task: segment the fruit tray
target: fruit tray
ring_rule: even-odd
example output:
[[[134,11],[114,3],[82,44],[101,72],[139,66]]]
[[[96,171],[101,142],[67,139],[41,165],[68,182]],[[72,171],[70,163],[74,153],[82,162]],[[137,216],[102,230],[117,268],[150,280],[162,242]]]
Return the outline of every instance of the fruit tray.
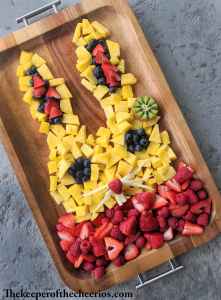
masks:
[[[35,218],[57,268],[64,282],[72,289],[86,291],[96,291],[105,289],[130,279],[165,262],[171,261],[177,256],[203,244],[216,237],[221,230],[221,197],[203,158],[176,102],[169,88],[164,76],[142,31],[135,17],[126,0],[111,1],[107,0],[84,0],[79,4],[67,8],[55,15],[47,17],[5,37],[0,40],[0,75],[1,81],[0,92],[1,98],[0,113],[1,137]],[[135,89],[137,95],[152,95],[160,103],[162,117],[161,122],[161,129],[166,128],[172,136],[172,146],[180,160],[184,161],[193,167],[199,178],[203,181],[212,201],[213,211],[210,223],[202,235],[189,237],[179,236],[159,249],[144,252],[139,256],[125,265],[117,269],[111,266],[106,275],[98,281],[74,270],[65,258],[59,246],[58,239],[55,229],[58,217],[63,214],[64,210],[53,202],[48,191],[48,174],[47,165],[48,149],[45,138],[38,131],[37,123],[32,120],[28,109],[21,101],[17,83],[16,73],[21,49],[36,52],[45,58],[54,74],[65,78],[75,101],[75,111],[78,115],[82,124],[86,125],[91,133],[95,133],[100,126],[105,126],[105,115],[97,100],[81,86],[79,75],[73,67],[76,63],[76,59],[73,54],[73,46],[71,42],[74,28],[83,16],[101,22],[111,30],[113,39],[121,42],[122,54],[126,61],[128,70],[136,75],[139,81]],[[86,105],[90,109],[85,109]],[[27,19],[23,18],[26,23]]]

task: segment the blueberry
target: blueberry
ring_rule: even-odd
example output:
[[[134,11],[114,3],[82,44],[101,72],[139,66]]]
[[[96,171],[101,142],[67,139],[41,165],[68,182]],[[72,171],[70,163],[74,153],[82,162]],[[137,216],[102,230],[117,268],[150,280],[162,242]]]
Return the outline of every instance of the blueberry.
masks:
[[[100,65],[96,63],[96,58],[94,56],[92,59],[92,64],[96,66],[98,66]]]
[[[148,143],[147,139],[143,138],[139,141],[139,143],[142,147],[146,147]]]
[[[141,128],[137,130],[137,134],[141,137],[146,136],[146,134],[143,128]]]
[[[105,77],[104,76],[102,69],[100,65],[98,65],[94,68],[93,73],[96,78],[97,79]]]
[[[86,47],[86,49],[90,52],[92,52],[99,42],[100,41],[93,39],[95,40],[90,41]]]
[[[37,112],[44,113],[45,101],[41,101],[39,105],[37,110],[39,111]]]
[[[26,70],[25,74],[28,76],[33,75],[37,73],[37,68],[35,66],[31,66],[30,68]]]
[[[84,161],[85,160],[84,157],[80,157],[76,159],[76,164],[80,166],[81,167],[83,167]]]
[[[84,168],[83,173],[85,174],[83,175],[89,176],[91,172],[90,168]]]
[[[128,143],[128,144],[132,142],[133,142],[133,134],[131,132],[127,132],[129,133],[126,133],[125,138],[126,143]]]
[[[134,134],[133,135],[133,143],[135,144],[139,143],[140,138],[138,134],[136,133]]]
[[[90,160],[89,159],[85,159],[83,165],[83,166],[87,168],[88,167],[89,169],[90,165]]]
[[[135,152],[139,152],[143,150],[143,147],[141,145],[137,144],[135,147]]]
[[[98,84],[102,85],[106,85],[106,79],[104,77],[100,77],[98,80]]]
[[[109,89],[110,94],[111,93],[115,93],[118,87],[114,86],[110,86]]]
[[[127,150],[132,153],[136,152],[135,151],[134,145],[128,145]]]
[[[54,118],[53,118],[49,121],[51,125],[52,124],[61,124],[62,120],[61,122],[61,117],[56,117]]]

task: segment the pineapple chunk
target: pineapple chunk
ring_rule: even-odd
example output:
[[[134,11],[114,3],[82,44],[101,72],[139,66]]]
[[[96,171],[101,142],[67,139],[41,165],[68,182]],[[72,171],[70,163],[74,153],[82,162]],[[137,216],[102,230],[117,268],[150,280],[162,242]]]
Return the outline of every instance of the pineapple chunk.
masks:
[[[125,60],[123,59],[121,59],[118,65],[118,69],[121,73],[125,73]]]
[[[159,129],[159,125],[157,124],[156,124],[153,129],[151,134],[149,138],[149,141],[157,143],[161,143],[161,138]]]
[[[96,99],[99,100],[103,99],[104,97],[109,91],[108,87],[103,85],[98,85],[94,91],[94,93],[93,94]]]
[[[114,113],[113,106],[111,105],[106,107],[105,106],[104,111],[105,115],[107,119],[111,118],[112,117]]]
[[[109,153],[107,152],[102,153],[94,154],[91,161],[92,161],[92,163],[104,164],[106,165],[108,163],[109,159]]]
[[[148,147],[147,152],[147,153],[151,155],[157,155],[158,151],[160,147],[160,144],[159,143],[151,142],[150,143]]]
[[[70,198],[70,194],[68,189],[63,184],[59,184],[57,189],[58,189],[59,194],[63,197],[64,201],[68,200]]]
[[[137,83],[137,80],[135,76],[131,73],[126,73],[128,74],[122,74],[121,79],[121,83],[122,87],[124,85],[133,85]]]
[[[119,103],[115,104],[115,112],[128,112],[128,105],[127,101],[120,101]]]
[[[78,142],[84,144],[86,141],[86,126],[84,125],[82,125],[76,137],[75,138],[75,142]]]
[[[78,116],[73,114],[65,114],[67,113],[63,114],[62,122],[66,124],[79,125],[80,123]]]
[[[108,208],[110,209],[114,207],[116,204],[116,200],[111,197],[111,198],[106,201],[104,205]]]
[[[39,67],[37,69],[38,72],[44,80],[49,80],[53,79],[53,76],[51,72],[47,66],[48,65],[44,64]]]
[[[116,115],[116,119],[117,123],[120,123],[124,121],[130,120],[131,116],[132,115],[126,112],[117,112]]]
[[[61,180],[61,184],[66,185],[64,186],[68,186],[74,184],[75,182],[74,178],[69,174],[66,173],[62,178]]]
[[[96,144],[99,145],[104,148],[107,148],[109,143],[109,138],[108,138],[104,136],[102,137],[98,137],[96,140]]]
[[[91,92],[92,92],[96,89],[96,85],[94,84],[93,84],[87,80],[86,79],[82,79],[81,82],[81,83],[85,88]]]
[[[78,23],[75,29],[75,32],[74,33],[72,42],[75,43],[77,43],[80,37],[81,37],[82,29],[82,23]]]
[[[75,210],[76,216],[80,217],[84,217],[88,212],[88,207],[85,205],[81,205],[83,206],[77,206]]]
[[[48,134],[50,126],[51,125],[47,122],[43,122],[45,121],[41,122],[39,130],[40,133]]]
[[[21,76],[23,77],[19,77],[19,86],[26,86],[30,87],[30,82],[32,78],[31,76]]]
[[[33,94],[33,90],[30,86],[26,92],[23,97],[23,101],[29,104],[31,104],[33,100],[33,96],[32,98]]]
[[[88,68],[86,67],[89,67],[90,66],[92,61],[91,57],[87,58],[81,59],[79,59],[77,61],[76,67],[79,72],[82,72]]]
[[[66,212],[69,213],[75,212],[77,206],[73,198],[72,197],[67,200],[63,202],[63,205]]]
[[[127,98],[132,98],[134,97],[133,90],[131,85],[124,85],[122,88],[122,98],[125,100],[129,99]]]
[[[118,174],[123,177],[124,176],[128,175],[132,169],[133,167],[131,165],[126,162],[122,160],[121,160],[118,165],[117,174]]]
[[[81,198],[81,193],[82,189],[80,185],[76,184],[73,184],[68,190],[70,195],[71,195],[78,203]]]
[[[54,134],[59,138],[60,138],[64,137],[66,133],[64,127],[62,125],[58,124],[54,125],[51,125],[50,129],[51,129]]]
[[[57,172],[57,162],[55,161],[49,161],[48,164],[48,168],[49,174],[52,174]]]
[[[65,83],[64,78],[56,78],[49,80],[49,85],[53,87],[56,86],[61,85]]]
[[[120,57],[120,48],[119,44],[110,40],[108,40],[106,41],[108,48],[109,52],[112,59],[115,59]]]
[[[72,108],[72,107],[70,99],[62,99],[60,102],[60,107],[61,111],[68,114],[72,114],[73,113]]]
[[[114,135],[111,141],[115,144],[118,144],[123,146],[124,144],[124,135],[120,134],[116,134],[118,135]]]
[[[61,195],[57,192],[50,192],[50,194],[54,201],[59,205],[63,202],[63,199]]]
[[[56,157],[57,153],[56,149],[52,149],[49,154],[49,159],[52,160],[56,160]]]
[[[170,144],[170,138],[168,133],[165,129],[162,133],[161,131],[161,136],[162,142],[163,144],[168,145]]]
[[[135,166],[136,160],[137,160],[136,155],[135,155],[132,153],[128,153],[127,157],[123,159],[125,159],[125,161],[127,161],[133,168]]]
[[[58,154],[63,155],[61,156],[65,156],[69,151],[71,147],[71,146],[70,144],[66,142],[66,143],[64,142],[62,142],[58,144],[57,148]]]
[[[177,158],[175,153],[171,147],[169,147],[168,150],[168,154],[170,159],[172,160],[176,160],[176,158]]]
[[[95,140],[93,135],[91,134],[90,134],[87,139],[87,144],[91,145],[92,146],[96,145],[95,144]]]
[[[65,135],[67,136],[63,137],[62,141],[66,144],[67,144],[71,147],[74,141],[74,137],[71,135]],[[70,148],[69,149],[70,151]]]
[[[24,65],[19,65],[17,68],[16,72],[16,76],[19,77],[26,75],[25,74],[25,72]]]
[[[97,181],[99,177],[99,168],[97,164],[92,164],[91,167],[91,179],[90,177],[91,181],[96,182],[97,182]]]
[[[132,108],[136,100],[136,98],[130,98],[126,101],[128,102],[128,107],[131,108]]]
[[[50,192],[55,192],[57,188],[57,176],[50,176]]]
[[[57,92],[58,92],[61,97],[62,98],[66,99],[68,98],[72,98],[72,95],[68,88],[66,84],[64,84],[66,83],[62,84],[56,87]]]
[[[33,54],[32,52],[24,51],[22,51],[20,56],[20,60],[19,61],[21,65],[31,61]]]
[[[110,129],[108,129],[110,128],[100,127],[97,132],[96,135],[100,137],[104,137],[109,139],[109,138],[111,134]]]
[[[84,72],[82,72],[80,76],[83,77],[85,77],[92,85],[96,85],[97,84],[97,80],[95,76],[94,75],[93,71],[95,67],[94,65],[90,65]]]
[[[72,145],[71,151],[75,159],[79,158],[82,154],[82,153],[77,144],[77,143],[74,142]]]
[[[120,123],[118,127],[118,133],[126,132],[128,130],[133,126],[129,123],[130,122],[124,121]]]
[[[65,174],[71,165],[73,163],[64,159],[63,159],[59,162],[58,171],[58,178],[61,179],[62,179],[62,178]]]
[[[78,126],[77,125],[73,125],[67,124],[66,127],[66,134],[74,136],[77,134],[78,130]]]
[[[92,27],[99,33],[103,36],[101,37],[107,37],[110,33],[110,31],[102,24],[97,21],[95,21],[91,23]]]
[[[82,31],[83,35],[86,35],[91,33],[92,31],[93,33],[93,28],[88,19],[83,19],[82,22]]]
[[[49,147],[50,150],[56,147],[58,146],[56,145],[58,145],[60,141],[58,137],[51,132],[49,132],[47,139],[47,143]]]
[[[75,52],[76,52],[77,58],[82,61],[89,60],[91,61],[92,57],[90,52],[83,46],[81,46],[77,48]]]
[[[93,152],[93,150],[89,145],[85,144],[83,144],[81,148],[82,153],[88,158],[92,156]]]
[[[42,65],[46,64],[46,62],[41,56],[36,53],[32,56],[32,64],[37,67],[37,68],[42,66]]]

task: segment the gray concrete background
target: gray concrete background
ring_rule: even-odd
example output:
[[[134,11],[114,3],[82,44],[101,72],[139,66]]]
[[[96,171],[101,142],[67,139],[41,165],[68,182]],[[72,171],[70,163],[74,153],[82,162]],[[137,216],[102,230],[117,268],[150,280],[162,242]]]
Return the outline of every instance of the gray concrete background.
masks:
[[[221,127],[220,123],[221,109],[221,0],[131,0],[130,2],[153,48],[172,89],[197,141],[219,187],[221,187]],[[23,287],[34,290],[54,289],[64,287],[56,271],[34,220],[25,200],[3,148],[0,143],[0,283],[0,289],[9,288],[19,289]],[[135,290],[135,279],[110,290],[112,291],[132,291],[137,299],[172,299],[215,300],[221,299],[221,236],[216,240],[179,258],[185,269],[176,274],[161,280],[137,292]],[[0,21],[0,36],[16,29],[15,18],[20,15],[43,4],[50,2],[46,0],[1,0]],[[64,0],[64,7],[77,1]],[[0,300],[4,298],[0,291]],[[158,271],[164,270],[163,266]]]

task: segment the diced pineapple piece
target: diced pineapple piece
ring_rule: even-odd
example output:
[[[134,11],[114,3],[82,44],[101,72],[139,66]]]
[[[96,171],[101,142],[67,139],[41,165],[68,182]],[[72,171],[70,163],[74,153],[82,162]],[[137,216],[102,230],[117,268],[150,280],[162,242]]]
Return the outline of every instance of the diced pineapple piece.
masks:
[[[153,129],[151,134],[149,138],[149,141],[157,143],[161,143],[161,138],[159,129],[159,125],[157,124],[156,124]]]
[[[126,112],[117,112],[116,115],[116,119],[117,123],[120,123],[124,121],[130,120],[131,116],[131,114]]]
[[[66,134],[69,135],[75,136],[77,134],[78,130],[78,126],[77,125],[73,125],[67,124],[66,127]]]
[[[76,44],[78,45],[76,46],[86,46],[87,42],[86,41],[83,37],[80,37]]]
[[[118,65],[120,61],[119,57],[111,57],[110,59],[110,63],[114,65]]]
[[[76,26],[74,33],[72,42],[75,43],[77,43],[80,37],[81,37],[82,31],[82,23],[78,23]]]
[[[50,194],[54,201],[59,205],[63,202],[64,199],[62,197],[58,192],[50,192]]]
[[[21,77],[25,75],[25,72],[24,65],[19,65],[17,68],[16,72],[16,76],[19,77]]]
[[[55,161],[49,161],[48,164],[48,168],[49,174],[52,174],[57,172],[57,162]]]
[[[162,133],[161,131],[161,136],[162,142],[163,144],[168,145],[170,144],[170,138],[168,133],[165,129]]]
[[[51,150],[49,154],[49,159],[52,160],[56,160],[57,152],[55,148]]]
[[[115,104],[115,112],[128,112],[128,105],[127,101],[120,101],[119,103]]]
[[[83,19],[82,22],[82,31],[83,35],[86,35],[91,33],[92,31],[93,33],[93,28],[88,19]]]
[[[77,184],[73,184],[68,190],[70,195],[78,202],[80,202],[78,201],[82,198],[81,196],[82,188],[81,186]]]
[[[153,155],[157,155],[158,151],[160,147],[160,144],[159,143],[151,142],[150,143],[147,150],[148,154]]]
[[[33,100],[33,96],[32,98],[33,94],[33,90],[30,86],[26,92],[23,97],[23,101],[29,104],[31,104]]]
[[[87,80],[86,79],[82,79],[81,82],[81,83],[85,88],[91,92],[92,92],[96,89],[96,85],[94,84],[93,84]]]
[[[64,113],[62,118],[62,122],[66,124],[78,125],[80,124],[79,117],[76,115],[72,114],[68,114]]]
[[[51,125],[47,122],[43,121],[44,122],[41,122],[39,130],[40,133],[48,134],[50,126]]]
[[[20,61],[19,59],[20,64],[24,64],[30,61],[31,61],[33,54],[32,52],[24,51],[22,51],[20,55]]]
[[[103,153],[94,154],[91,161],[93,162],[91,163],[105,164],[105,166],[108,162],[109,158],[109,153],[107,152]]]
[[[103,99],[104,97],[109,91],[108,87],[104,85],[98,85],[94,91],[94,93],[93,94],[96,99],[99,100]]]
[[[131,85],[124,85],[122,88],[122,98],[126,100],[129,98],[133,98],[134,96],[133,90]]]
[[[93,152],[92,146],[91,148],[89,145],[85,144],[83,144],[81,148],[82,153],[88,158],[92,156]]]
[[[39,67],[37,69],[38,72],[44,80],[49,80],[53,79],[53,76],[51,72],[47,66],[48,65],[44,64]]]
[[[86,70],[83,72],[82,72],[80,76],[83,77],[85,77],[90,83],[95,85],[97,84],[97,80],[95,76],[94,75],[93,71],[95,67],[94,65],[89,65],[91,66],[88,66]]]
[[[32,56],[32,64],[38,68],[39,67],[40,67],[46,63],[46,62],[41,56],[36,53]]]
[[[148,120],[143,122],[143,127],[146,128],[152,127],[153,125],[157,124],[160,119],[160,116],[158,116],[150,120]]]
[[[168,150],[168,154],[170,159],[172,160],[176,160],[177,157],[175,153],[171,147],[169,147]]]
[[[49,132],[47,139],[47,143],[49,147],[49,149],[53,149],[54,148],[58,146],[56,145],[58,145],[60,141],[58,137],[51,132]]]
[[[82,153],[77,144],[77,143],[74,142],[72,145],[71,151],[75,159],[79,158],[82,154]]]
[[[143,180],[146,181],[151,177],[153,169],[151,168],[146,168],[143,175]]]
[[[63,205],[66,212],[69,213],[75,212],[77,206],[73,198],[72,197],[67,200],[63,202]]]
[[[61,179],[62,179],[62,178],[65,174],[71,165],[73,163],[64,159],[63,159],[59,162],[58,171],[58,178]]]
[[[133,167],[134,167],[137,159],[135,154],[131,153],[128,153],[127,157],[123,159],[125,159],[125,161],[126,161]]]
[[[57,92],[58,92],[61,97],[61,98],[65,99],[72,98],[72,95],[68,88],[66,84],[64,84],[66,83],[62,84],[56,87]]]
[[[96,135],[100,137],[102,137],[109,138],[111,134],[110,129],[109,128],[101,127],[100,127],[97,132]]]
[[[57,188],[57,176],[50,176],[50,192],[55,192]]]
[[[118,69],[121,73],[125,73],[125,60],[123,59],[121,59],[118,65]]]
[[[70,99],[62,99],[60,102],[60,107],[61,111],[68,114],[72,114],[73,112],[71,103]]]
[[[110,106],[106,106],[104,109],[104,112],[107,119],[111,118],[114,112],[113,107],[111,104]]]
[[[23,77],[19,77],[19,86],[26,86],[30,87],[31,86],[30,82],[32,78],[31,76],[21,76]]]
[[[99,145],[96,145],[94,148],[94,154],[98,154],[103,152],[103,148]]]
[[[62,178],[61,180],[61,184],[66,185],[64,186],[68,186],[71,185],[75,183],[75,181],[73,177],[74,176],[69,175],[71,174],[66,173]]]
[[[75,50],[78,59],[83,61],[86,60],[91,60],[92,58],[91,53],[83,46],[81,46],[77,48],[76,51]]]
[[[162,167],[162,163],[161,159],[155,156],[152,156],[151,159],[151,163],[154,169],[155,168],[156,169],[160,167],[161,165]]]
[[[71,147],[71,146],[70,144],[66,142],[67,143],[63,142],[60,142],[57,147],[58,154],[62,155],[62,156],[66,155],[69,151]]]
[[[106,41],[108,48],[109,52],[112,59],[119,58],[120,56],[120,45],[117,43],[110,40],[108,40]]]
[[[85,36],[84,35],[84,39],[88,45],[92,40],[96,39],[96,33],[94,31],[89,34]]]
[[[75,138],[75,142],[78,142],[84,144],[86,141],[86,126],[84,125],[83,124],[80,128],[80,129],[76,137]]]
[[[58,137],[60,138],[64,137],[66,133],[64,127],[60,124],[54,124],[56,125],[51,125],[50,128],[53,133]]]
[[[126,162],[122,160],[121,160],[118,165],[117,174],[118,174],[123,177],[124,176],[128,175],[132,169],[133,167],[131,165]]]
[[[77,216],[84,216],[88,213],[88,209],[86,205],[84,205],[80,206],[76,207],[76,208],[75,212]]]
[[[96,144],[99,145],[104,148],[107,148],[109,143],[109,138],[108,138],[104,136],[105,137],[98,137],[96,140]]]
[[[91,134],[89,135],[88,136],[88,137],[86,141],[87,143],[88,144],[92,146],[96,145],[95,144],[95,140],[93,135]]]
[[[79,72],[82,72],[88,68],[86,67],[89,67],[91,65],[92,59],[90,56],[89,58],[85,58],[80,60],[81,59],[77,60],[77,62],[76,67]]]
[[[96,182],[97,182],[97,181],[99,177],[99,168],[97,164],[92,164],[91,167],[91,181]]]
[[[111,181],[115,176],[116,170],[117,168],[115,164],[114,166],[113,166],[109,168],[105,168],[104,173],[107,180],[107,181]]]
[[[115,199],[111,197],[111,198],[106,201],[104,205],[108,208],[110,209],[114,207],[116,204],[116,200]]]
[[[115,144],[118,144],[123,146],[124,144],[124,135],[122,134],[117,134],[119,135],[114,135],[111,141]]]
[[[118,127],[118,132],[120,133],[125,132],[131,128],[132,126],[129,122],[125,121],[124,121],[120,123]]]
[[[164,153],[168,151],[168,145],[161,145],[159,149],[157,150],[156,155],[159,156],[160,156]]]
[[[63,184],[59,184],[57,188],[60,195],[63,197],[64,201],[68,200],[70,198],[70,194],[68,189]]]
[[[53,87],[64,84],[65,83],[64,78],[55,78],[50,80],[49,81],[49,85]]]
[[[126,73],[128,74],[122,74],[121,77],[121,83],[122,87],[124,85],[133,85],[137,83],[137,80],[135,76],[131,73]]]
[[[132,108],[136,100],[136,98],[130,98],[126,101],[128,102],[128,107],[131,108]]]
[[[102,24],[97,21],[93,21],[91,24],[94,29],[99,33],[103,36],[101,37],[107,37],[110,33],[110,31]]]

